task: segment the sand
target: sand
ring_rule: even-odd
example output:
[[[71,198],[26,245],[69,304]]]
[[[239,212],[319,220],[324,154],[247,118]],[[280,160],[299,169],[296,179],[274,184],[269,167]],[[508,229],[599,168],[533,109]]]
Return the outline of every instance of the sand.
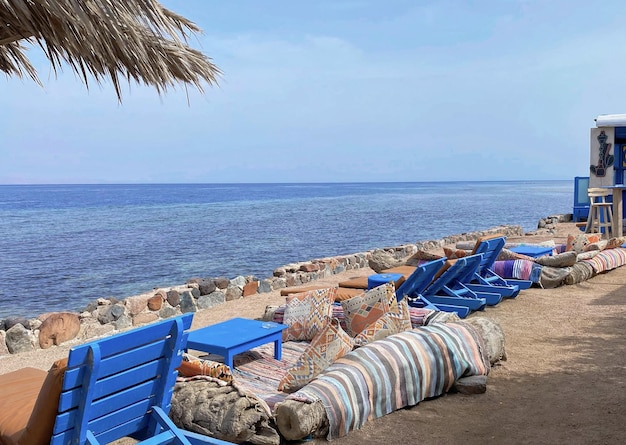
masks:
[[[623,444],[626,418],[626,276],[625,266],[579,284],[551,289],[532,288],[524,291],[517,297],[473,315],[494,317],[501,324],[507,337],[508,360],[493,368],[489,376],[487,393],[480,395],[448,394],[369,422],[365,427],[333,442],[339,445],[387,444],[483,444],[487,443],[540,444]],[[276,291],[230,302],[194,315],[194,329],[235,316],[259,318],[267,305],[280,305],[284,299]],[[0,357],[0,374],[21,368],[25,365],[47,369],[54,360],[67,355],[69,344],[47,350]],[[532,242],[552,239],[563,243],[568,233],[577,233],[573,224],[560,224],[556,236],[524,237],[523,241]],[[373,273],[368,269],[344,272],[320,282],[332,284],[344,279]],[[326,443],[323,439],[308,443]]]

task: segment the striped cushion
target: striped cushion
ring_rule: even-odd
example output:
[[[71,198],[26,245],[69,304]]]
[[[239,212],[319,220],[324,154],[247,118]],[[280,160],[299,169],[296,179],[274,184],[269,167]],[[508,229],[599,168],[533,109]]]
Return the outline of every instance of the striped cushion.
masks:
[[[397,302],[393,283],[387,283],[370,290],[361,296],[357,296],[341,302],[344,312],[344,320],[347,332],[350,336],[354,337],[363,331],[369,325],[373,323],[390,310],[395,310],[397,313]]]
[[[321,330],[303,353],[296,364],[288,370],[286,374],[279,383],[278,390],[285,392],[292,392],[298,390],[308,383],[336,360],[351,351],[353,346],[353,339],[341,328],[337,319],[332,319],[322,331]]]
[[[337,289],[335,288],[327,288],[308,291],[300,294],[295,294],[287,304],[283,319],[283,324],[290,326],[283,331],[283,341],[311,341],[329,321],[332,316],[332,307]]]

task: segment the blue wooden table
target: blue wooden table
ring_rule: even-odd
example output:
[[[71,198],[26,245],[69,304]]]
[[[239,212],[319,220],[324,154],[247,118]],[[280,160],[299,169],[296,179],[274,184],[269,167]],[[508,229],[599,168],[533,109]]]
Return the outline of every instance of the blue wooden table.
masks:
[[[233,356],[263,344],[274,342],[274,356],[277,360],[281,360],[282,354],[282,331],[289,326],[272,322],[266,322],[242,318],[234,318],[229,320],[202,328],[189,333],[187,348],[204,352],[217,354],[223,356],[225,364],[233,369]]]
[[[525,245],[519,245],[521,246],[512,247],[508,249],[516,253],[521,254],[535,258],[547,255],[552,255],[554,248],[552,247],[535,246]]]

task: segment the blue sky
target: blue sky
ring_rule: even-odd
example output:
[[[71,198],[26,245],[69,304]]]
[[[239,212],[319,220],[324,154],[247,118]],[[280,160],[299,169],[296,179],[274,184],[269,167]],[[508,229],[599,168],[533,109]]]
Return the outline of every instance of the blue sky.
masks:
[[[69,68],[56,77],[36,47],[29,51],[45,86],[41,88],[29,79],[0,78],[0,184],[21,183],[304,182],[569,179],[589,172],[589,130],[597,114],[626,113],[626,90],[624,86],[626,27],[621,19],[626,8],[624,1],[532,0],[456,1],[349,0],[285,1],[228,0],[162,0],[162,4],[196,22],[205,32],[190,43],[213,58],[224,74],[218,88],[207,88],[204,95],[181,87],[161,97],[154,90],[133,84],[124,88],[123,104],[119,104],[111,85],[85,87]]]

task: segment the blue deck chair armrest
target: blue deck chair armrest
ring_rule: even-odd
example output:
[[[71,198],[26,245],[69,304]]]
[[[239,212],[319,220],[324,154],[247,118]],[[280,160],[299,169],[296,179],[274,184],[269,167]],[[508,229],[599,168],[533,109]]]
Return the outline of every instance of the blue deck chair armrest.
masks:
[[[192,445],[204,445],[208,444],[213,445],[232,445],[232,443],[221,440],[189,431],[185,430],[181,430],[188,441]]]

